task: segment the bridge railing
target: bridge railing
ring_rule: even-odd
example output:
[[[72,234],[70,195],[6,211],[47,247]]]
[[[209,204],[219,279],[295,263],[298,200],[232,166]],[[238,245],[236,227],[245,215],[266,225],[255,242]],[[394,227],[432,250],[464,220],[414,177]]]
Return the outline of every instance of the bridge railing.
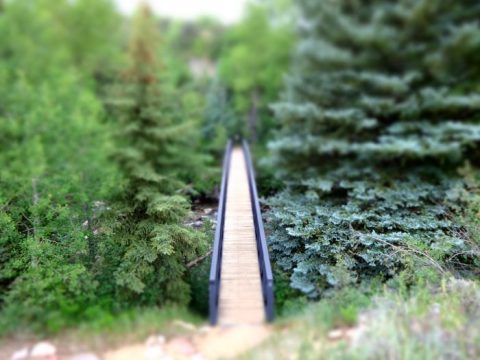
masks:
[[[226,146],[223,162],[221,186],[220,190],[219,203],[217,214],[217,220],[214,241],[209,280],[209,308],[210,322],[213,326],[217,323],[218,317],[218,309],[220,286],[221,270],[223,243],[223,238],[225,219],[226,198],[227,194],[229,169],[232,149],[232,143],[230,140]]]
[[[255,174],[253,166],[249,147],[247,142],[244,139],[242,143],[246,161],[250,193],[254,223],[257,246],[257,250],[259,262],[265,311],[267,320],[272,322],[274,315],[273,277],[269,256],[261,214],[255,179]]]

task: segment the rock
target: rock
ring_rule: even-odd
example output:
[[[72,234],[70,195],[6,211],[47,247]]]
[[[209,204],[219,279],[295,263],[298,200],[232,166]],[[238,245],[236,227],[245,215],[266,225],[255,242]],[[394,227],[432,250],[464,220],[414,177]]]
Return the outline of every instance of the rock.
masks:
[[[144,352],[144,355],[145,359],[153,360],[162,359],[164,358],[165,353],[163,347],[159,345],[150,345],[152,346],[147,346]]]
[[[39,342],[33,347],[30,354],[31,358],[39,358],[52,359],[56,359],[56,347],[52,344],[48,342]]]
[[[145,343],[146,347],[144,353],[145,359],[157,360],[158,359],[163,359],[165,358],[165,354],[164,347],[166,340],[164,336],[162,335],[152,335],[147,339]]]
[[[328,334],[328,339],[331,340],[340,340],[343,336],[343,331],[340,329],[334,329],[336,330],[331,330]]]
[[[77,354],[69,358],[69,360],[100,360],[100,359],[96,354],[92,353],[80,353],[82,354]]]
[[[213,209],[211,208],[206,208],[203,210],[206,215],[208,215],[212,213]]]
[[[166,341],[165,337],[162,335],[152,335],[146,340],[145,344],[148,346],[157,345],[164,345]]]
[[[29,354],[28,352],[28,348],[26,347],[25,347],[13,353],[10,359],[13,360],[20,360],[27,359]]]
[[[197,354],[197,351],[195,347],[192,343],[191,341],[184,337],[178,337],[173,339],[167,344],[168,352],[173,355],[174,354],[179,356],[177,357],[187,356],[191,357]]]

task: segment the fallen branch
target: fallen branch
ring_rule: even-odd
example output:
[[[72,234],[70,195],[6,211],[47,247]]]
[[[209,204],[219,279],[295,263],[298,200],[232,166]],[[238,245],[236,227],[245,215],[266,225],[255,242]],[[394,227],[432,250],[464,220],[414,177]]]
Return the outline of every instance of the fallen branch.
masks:
[[[187,263],[186,267],[189,269],[196,266],[197,265],[207,258],[212,254],[213,250],[209,250],[205,255],[203,255],[200,257],[191,261],[192,262]]]

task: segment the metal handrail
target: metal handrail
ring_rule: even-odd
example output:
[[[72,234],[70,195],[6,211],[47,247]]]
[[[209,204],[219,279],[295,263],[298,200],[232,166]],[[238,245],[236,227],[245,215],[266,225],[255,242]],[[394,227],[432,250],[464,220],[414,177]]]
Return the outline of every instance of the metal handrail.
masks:
[[[260,272],[266,319],[272,322],[274,315],[273,278],[265,236],[258,197],[255,179],[255,175],[253,167],[249,148],[247,143],[244,139],[242,143],[246,163],[255,233]],[[223,162],[223,171],[217,218],[209,281],[209,307],[210,323],[216,326],[218,319],[218,310],[221,276],[221,269],[223,246],[223,241],[225,218],[226,201],[228,186],[228,179],[232,149],[233,148],[232,141],[229,141],[226,147]]]
[[[221,183],[221,187],[219,199],[219,205],[217,215],[217,219],[215,235],[212,256],[209,280],[209,306],[210,324],[215,325],[218,319],[218,307],[220,286],[221,270],[223,243],[223,238],[225,218],[225,210],[229,171],[232,148],[232,142],[228,141],[225,150],[222,169],[223,173]]]
[[[265,235],[263,223],[261,215],[260,207],[255,179],[255,174],[248,144],[244,139],[242,142],[247,168],[249,183],[252,208],[257,245],[257,249],[261,278],[262,288],[266,318],[269,321],[273,321],[274,315],[273,277]]]

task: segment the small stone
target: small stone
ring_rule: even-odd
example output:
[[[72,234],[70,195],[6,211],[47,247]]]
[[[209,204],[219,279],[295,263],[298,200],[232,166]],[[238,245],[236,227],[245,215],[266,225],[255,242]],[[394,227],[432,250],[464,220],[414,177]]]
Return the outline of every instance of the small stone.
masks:
[[[26,347],[14,352],[11,357],[11,360],[20,360],[27,359],[29,354],[28,353],[28,348]]]
[[[73,356],[68,359],[71,360],[100,360],[100,359],[96,354],[92,353],[82,353]]]
[[[30,356],[33,358],[52,356],[56,355],[56,347],[52,344],[48,342],[39,342],[32,348]]]
[[[208,215],[208,214],[212,213],[213,209],[211,208],[206,208],[202,211],[204,211],[204,213]]]
[[[338,340],[342,338],[343,336],[343,331],[340,329],[334,329],[336,330],[331,330],[328,334],[328,338],[331,340]]]

